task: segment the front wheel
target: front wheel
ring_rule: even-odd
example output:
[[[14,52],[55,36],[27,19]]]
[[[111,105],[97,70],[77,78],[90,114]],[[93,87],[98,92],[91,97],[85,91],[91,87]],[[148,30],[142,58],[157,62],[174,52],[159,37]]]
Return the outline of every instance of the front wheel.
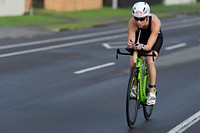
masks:
[[[136,76],[137,78],[136,69],[134,69],[131,74],[129,80],[127,91],[126,104],[126,113],[127,123],[130,128],[134,128],[133,127],[137,117],[139,105],[139,98],[137,94],[136,93],[136,97],[134,97],[130,95],[132,88],[134,84],[135,83],[137,82],[136,79],[137,81]],[[138,94],[138,91],[137,92]]]

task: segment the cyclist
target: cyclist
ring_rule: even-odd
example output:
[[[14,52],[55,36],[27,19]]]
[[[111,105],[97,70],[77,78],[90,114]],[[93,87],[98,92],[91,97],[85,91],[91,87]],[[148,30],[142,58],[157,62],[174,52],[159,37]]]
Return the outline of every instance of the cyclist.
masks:
[[[161,23],[159,19],[155,14],[151,14],[149,5],[145,2],[138,2],[133,5],[132,10],[132,18],[129,20],[128,25],[128,43],[127,48],[132,48],[136,50],[142,50],[148,53],[148,54],[152,54],[154,52],[156,55],[155,59],[157,58],[160,50],[163,43],[163,36],[161,30]],[[149,81],[149,92],[147,98],[147,105],[154,105],[156,102],[156,73],[155,60],[153,61],[151,56],[147,56],[147,62]],[[135,65],[131,56],[130,61],[130,70],[132,71]],[[135,95],[136,88],[135,84],[133,88],[134,93],[131,95]],[[139,42],[140,43],[136,45],[138,36],[140,32]]]

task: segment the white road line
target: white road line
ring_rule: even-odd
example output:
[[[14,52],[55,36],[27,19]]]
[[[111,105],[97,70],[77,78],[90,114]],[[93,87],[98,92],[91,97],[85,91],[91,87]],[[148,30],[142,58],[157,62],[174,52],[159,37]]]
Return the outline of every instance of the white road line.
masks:
[[[0,46],[0,49],[6,49],[20,47],[35,45],[47,43],[51,43],[54,42],[70,40],[75,39],[79,39],[88,37],[92,37],[102,35],[107,35],[115,33],[119,33],[126,32],[127,30],[126,28],[122,28],[120,29],[112,30],[100,32],[91,33],[82,35],[78,35],[66,37],[63,37],[51,39],[37,41],[29,42],[25,43],[13,44],[8,45]],[[165,23],[163,24],[162,29],[165,30],[176,29],[186,27],[197,25],[200,25],[200,23],[195,23],[198,22],[199,18],[195,19],[193,19],[188,22],[188,20],[186,24],[185,23],[186,20],[182,21],[183,24],[180,24],[180,21],[178,26],[177,23],[178,22],[170,23],[171,22]]]
[[[200,21],[200,18],[198,17],[194,17],[196,18],[189,19],[185,19],[177,21],[172,21],[165,23],[162,24],[162,26],[164,26],[168,27],[172,25],[175,26],[177,26],[177,23],[181,24],[180,23],[188,25],[188,24],[195,23]]]
[[[0,50],[2,49],[6,49],[20,47],[35,45],[46,43],[48,43],[60,41],[64,41],[72,39],[78,39],[82,38],[91,37],[102,35],[107,35],[115,33],[123,33],[115,36],[123,37],[127,37],[127,32],[126,34],[127,29],[125,28],[120,28],[122,29],[112,30],[100,32],[91,33],[82,35],[78,35],[66,37],[64,37],[52,39],[43,40],[30,42],[25,43],[13,44],[8,45],[0,46]],[[11,53],[3,54],[0,55],[0,59],[2,57],[7,57],[17,55],[31,53],[35,52],[48,50],[52,49],[65,47],[77,45],[80,45],[81,40],[80,42],[74,42],[70,43],[62,44],[59,45],[46,47],[34,49],[22,51],[15,52]],[[194,24],[192,22],[191,25],[186,24],[182,24],[178,25],[181,27],[175,26],[169,26],[165,27],[165,26],[162,28],[163,30],[176,29],[184,27],[193,26],[194,26]],[[110,39],[106,38],[110,36],[106,36],[104,40],[103,36],[100,40],[93,41],[95,40],[90,41],[93,42],[108,40]],[[199,25],[200,25],[200,23],[196,23],[195,25]],[[114,38],[109,38],[112,39],[116,39]],[[114,46],[117,47],[119,46]],[[169,49],[168,47],[167,49]]]
[[[91,33],[82,35],[68,36],[70,37],[63,37],[51,39],[37,41],[29,42],[25,43],[13,44],[8,45],[0,46],[0,49],[6,49],[20,47],[35,45],[47,43],[51,43],[54,42],[70,40],[75,39],[79,39],[88,37],[92,37],[102,35],[107,35],[115,33],[120,33],[125,32],[125,34],[127,30],[126,28],[122,28],[120,29],[112,30],[100,32]],[[167,26],[162,27],[163,30],[177,29],[180,28],[192,26],[196,25],[200,25],[200,23],[188,23],[190,24],[186,23],[188,24],[181,24],[174,26],[169,25]],[[171,23],[167,23],[164,25],[166,25]],[[193,20],[196,21],[196,19]],[[175,25],[174,23],[173,25]]]
[[[186,46],[188,44],[184,43],[179,43],[181,44],[178,44],[171,46],[165,48],[165,50],[171,50],[175,49]]]
[[[102,44],[105,48],[110,49],[124,48],[126,48],[126,42],[113,42],[109,43],[104,43]],[[120,46],[120,44],[121,44],[121,45]]]
[[[117,46],[117,45],[115,45],[115,42],[114,43],[103,43],[102,45],[104,46],[105,48],[107,48],[107,49],[126,48],[126,46],[125,45],[119,45]],[[185,46],[188,45],[185,43],[176,44],[176,45],[170,46],[165,48],[165,50],[173,50],[174,49],[180,48]],[[117,44],[117,43],[116,44]],[[115,45],[115,46],[114,46]]]
[[[77,71],[74,72],[74,74],[80,74],[91,71],[103,68],[115,65],[115,62],[112,62],[108,63],[96,66],[84,69]]]
[[[107,49],[111,49],[111,46],[107,43],[103,43],[102,45]]]
[[[124,28],[120,28],[122,29],[112,30],[106,31],[93,33],[81,35],[77,35],[73,36],[65,37],[58,38],[45,40],[36,41],[24,43],[15,44],[0,46],[0,49],[6,49],[19,47],[28,46],[42,44],[46,43],[50,43],[54,42],[63,41],[75,39],[80,39],[82,38],[91,37],[103,35],[107,35],[115,33],[121,33],[127,30]]]
[[[200,111],[198,112],[184,121],[166,133],[181,133],[187,129],[191,126],[193,125],[200,120]]]
[[[51,46],[39,48],[27,50],[21,51],[10,53],[4,54],[0,54],[0,58],[12,56],[17,55],[32,53],[36,52],[49,50],[54,49],[66,47],[80,45],[90,43],[101,41],[109,40],[111,39],[115,39],[123,37],[125,37],[128,35],[126,34],[118,34],[120,35],[115,35],[111,36],[98,38],[94,39],[86,40],[75,42],[62,44]]]
[[[181,24],[179,23],[178,25],[178,23],[172,26],[171,25],[169,26],[164,26],[163,25],[162,30],[170,30],[182,28],[187,27],[196,26],[200,25],[200,23],[198,21],[194,23],[190,22],[186,23],[188,24]]]

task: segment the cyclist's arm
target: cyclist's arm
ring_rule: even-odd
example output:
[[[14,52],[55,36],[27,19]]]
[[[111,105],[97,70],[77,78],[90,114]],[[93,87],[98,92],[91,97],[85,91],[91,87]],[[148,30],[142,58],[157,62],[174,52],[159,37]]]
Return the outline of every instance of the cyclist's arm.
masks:
[[[128,32],[128,46],[126,47],[130,48],[134,47],[130,44],[132,43],[135,43],[135,33],[137,29],[136,23],[133,17],[132,16],[128,23],[128,30],[127,28]],[[129,41],[132,40],[132,42]]]
[[[152,23],[151,28],[152,32],[148,40],[147,45],[145,45],[144,50],[147,51],[151,50],[157,39],[158,35],[160,31],[161,23],[157,16],[153,15],[152,16]]]

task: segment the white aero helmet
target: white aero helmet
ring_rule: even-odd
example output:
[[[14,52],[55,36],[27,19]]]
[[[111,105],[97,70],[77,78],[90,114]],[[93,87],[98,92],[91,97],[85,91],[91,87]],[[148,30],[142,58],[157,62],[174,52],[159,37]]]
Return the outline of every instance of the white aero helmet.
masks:
[[[134,4],[132,8],[132,15],[133,17],[142,18],[148,16],[150,13],[150,9],[149,5],[145,2],[138,2]]]

